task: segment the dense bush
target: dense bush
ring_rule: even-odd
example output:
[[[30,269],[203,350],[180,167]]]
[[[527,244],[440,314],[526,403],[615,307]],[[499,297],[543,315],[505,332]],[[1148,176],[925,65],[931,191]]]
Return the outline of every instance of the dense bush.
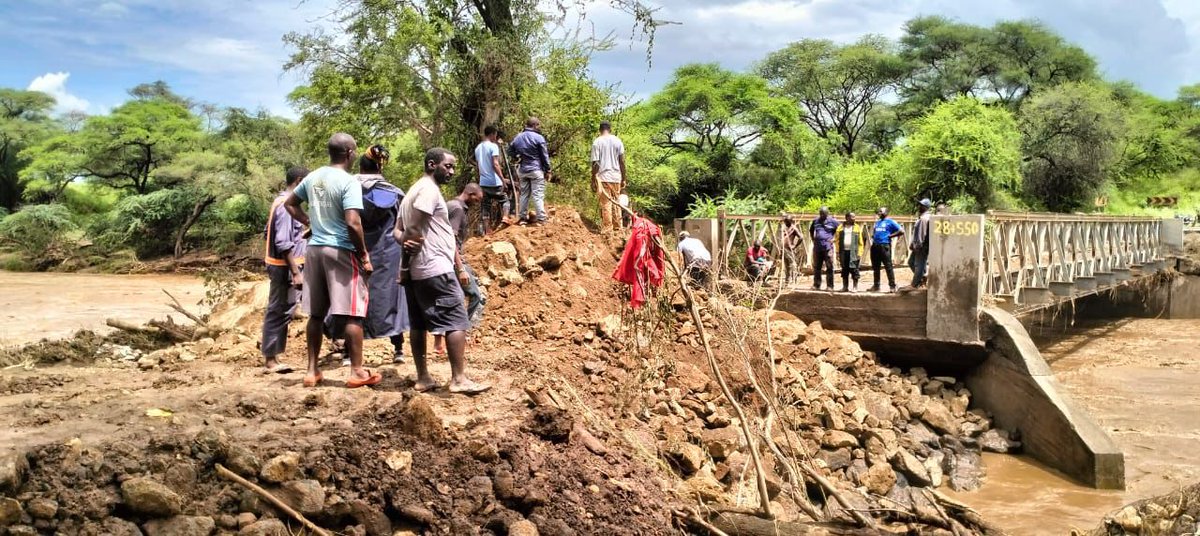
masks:
[[[194,195],[184,190],[170,189],[157,191],[149,194],[129,196],[121,200],[107,217],[99,220],[89,230],[89,234],[95,237],[98,245],[109,250],[132,248],[140,258],[144,258],[172,253],[176,231],[186,219],[194,204]]]
[[[42,205],[28,205],[16,212],[0,220],[0,242],[9,248],[23,256],[24,260],[35,266],[44,268],[71,255],[75,248],[71,234],[77,230],[70,211],[62,204],[46,204]]]

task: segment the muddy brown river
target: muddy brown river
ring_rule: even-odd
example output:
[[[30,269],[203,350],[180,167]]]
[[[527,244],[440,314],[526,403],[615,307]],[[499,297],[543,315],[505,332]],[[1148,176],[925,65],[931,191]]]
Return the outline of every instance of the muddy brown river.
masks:
[[[166,305],[170,300],[161,290],[166,289],[192,310],[200,310],[196,303],[205,296],[202,280],[193,276],[169,274],[131,275],[53,273],[29,273],[0,271],[0,346],[32,342],[45,338],[63,338],[83,328],[106,333],[105,318],[115,318],[140,324],[152,318],[161,318],[168,314],[174,315],[177,322],[184,320]]]
[[[1165,493],[1200,480],[1200,358],[1200,320],[1123,319],[1106,322],[1090,322],[1067,329],[1034,331],[1035,339],[1067,393],[1099,422],[1125,453],[1126,491],[1100,491],[1087,488],[1026,458],[1002,455],[984,455],[989,477],[978,492],[954,494],[980,511],[983,515],[1015,535],[1069,534],[1072,528],[1094,529],[1106,513],[1135,500]]]

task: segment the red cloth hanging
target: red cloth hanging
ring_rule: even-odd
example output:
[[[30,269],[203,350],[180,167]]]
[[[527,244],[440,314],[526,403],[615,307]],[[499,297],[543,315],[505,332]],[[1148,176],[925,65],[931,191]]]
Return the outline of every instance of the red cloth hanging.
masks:
[[[620,261],[612,276],[616,280],[631,286],[630,306],[635,309],[646,303],[648,291],[647,286],[657,287],[661,286],[665,271],[665,255],[654,239],[662,235],[657,225],[645,218],[634,216],[630,231],[630,235]]]

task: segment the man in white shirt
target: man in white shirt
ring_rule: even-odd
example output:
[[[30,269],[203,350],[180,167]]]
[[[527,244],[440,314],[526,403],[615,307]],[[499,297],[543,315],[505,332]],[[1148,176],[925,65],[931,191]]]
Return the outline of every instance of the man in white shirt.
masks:
[[[482,212],[485,234],[497,228],[503,216],[503,206],[508,200],[507,193],[510,188],[509,180],[504,176],[503,167],[500,162],[501,152],[498,143],[498,129],[494,126],[489,125],[484,128],[484,137],[480,144],[475,148],[473,156],[479,173],[479,186],[483,189]]]
[[[685,267],[694,285],[703,286],[707,285],[708,276],[711,266],[711,255],[702,241],[691,237],[689,232],[684,231],[679,234],[679,240],[677,249],[682,255]]]
[[[599,198],[601,221],[601,229],[606,232],[621,230],[621,210],[612,204],[617,200],[627,180],[624,147],[622,141],[611,133],[611,125],[607,120],[599,124],[599,135],[592,144],[591,154],[593,186]]]
[[[426,333],[441,332],[445,335],[452,376],[449,386],[449,392],[472,395],[486,391],[490,386],[472,381],[466,374],[465,337],[470,325],[465,306],[463,288],[468,283],[468,276],[459,254],[454,230],[449,219],[449,210],[439,187],[451,181],[455,172],[456,157],[445,149],[433,148],[426,153],[424,174],[408,191],[400,206],[400,213],[393,236],[403,245],[401,280],[405,285],[411,326],[410,340],[417,377],[415,390],[422,392],[436,388],[438,383],[429,373],[426,358]]]

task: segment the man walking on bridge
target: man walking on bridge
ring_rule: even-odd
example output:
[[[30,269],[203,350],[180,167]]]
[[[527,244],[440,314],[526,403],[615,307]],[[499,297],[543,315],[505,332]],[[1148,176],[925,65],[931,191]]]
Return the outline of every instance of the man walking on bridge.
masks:
[[[819,216],[810,225],[810,235],[813,241],[814,284],[813,289],[818,290],[822,289],[821,281],[823,268],[825,270],[826,282],[826,288],[832,291],[834,287],[834,259],[833,261],[835,234],[839,225],[838,221],[829,215],[829,208],[822,206],[819,210]]]
[[[889,209],[881,206],[877,211],[878,219],[874,226],[872,236],[872,244],[870,249],[873,275],[873,285],[869,292],[880,292],[880,271],[881,267],[885,268],[890,289],[893,293],[897,289],[892,258],[892,240],[904,234],[903,228],[889,216]]]
[[[356,156],[356,142],[349,134],[337,133],[327,142],[330,164],[310,173],[289,196],[284,206],[294,219],[311,226],[312,235],[305,253],[304,288],[310,315],[307,326],[308,371],[303,383],[307,388],[319,385],[323,378],[318,366],[318,356],[323,338],[324,321],[327,315],[333,315],[333,337],[344,338],[346,351],[351,357],[351,373],[346,383],[349,388],[378,384],[382,376],[363,368],[363,318],[367,313],[367,277],[373,270],[360,217],[363,208],[362,189],[358,180],[348,173]],[[301,206],[301,202],[308,202],[312,218]]]

